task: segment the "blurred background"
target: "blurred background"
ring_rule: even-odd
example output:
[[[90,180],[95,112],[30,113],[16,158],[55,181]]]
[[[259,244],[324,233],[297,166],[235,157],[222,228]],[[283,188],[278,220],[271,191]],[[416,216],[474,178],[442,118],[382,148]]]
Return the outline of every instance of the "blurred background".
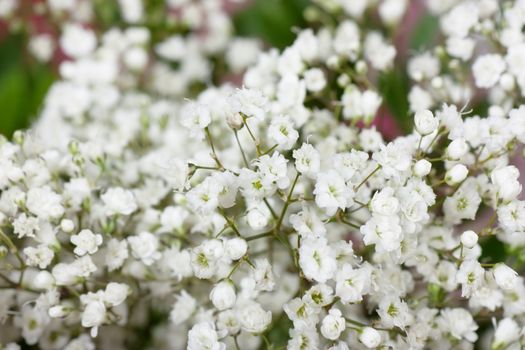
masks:
[[[68,59],[56,44],[47,62],[40,61],[30,54],[29,38],[38,34],[43,34],[50,37],[56,43],[59,36],[58,23],[41,9],[47,0],[0,0],[0,18],[10,19],[0,21],[0,107],[0,133],[8,137],[16,130],[28,127],[32,119],[37,116],[48,89],[54,80],[58,78],[58,66],[61,61]],[[433,45],[438,31],[438,23],[436,18],[425,12],[422,0],[412,0],[402,25],[395,33],[398,61],[395,70],[381,78],[380,88],[385,100],[386,109],[381,112],[387,116],[387,133],[395,133],[411,129],[411,119],[408,112],[408,81],[404,67],[406,54],[411,51],[417,52]],[[305,27],[310,7],[315,6],[315,2],[307,0],[256,0],[242,1],[224,0],[224,7],[233,19],[234,33],[239,36],[259,38],[269,47],[283,48],[292,43],[295,36],[294,28]],[[98,32],[103,32],[109,28],[123,24],[117,0],[92,0],[93,23],[86,24]],[[163,0],[153,0],[145,2],[145,12],[152,21],[159,16],[163,16]]]

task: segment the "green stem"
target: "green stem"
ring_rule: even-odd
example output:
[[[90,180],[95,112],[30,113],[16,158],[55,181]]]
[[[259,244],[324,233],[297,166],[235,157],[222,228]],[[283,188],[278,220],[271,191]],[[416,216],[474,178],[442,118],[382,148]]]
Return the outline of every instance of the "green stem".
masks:
[[[354,188],[354,191],[357,192],[361,186],[365,184],[369,179],[381,169],[381,165],[377,165],[377,167],[358,185]]]
[[[239,148],[242,155],[243,160],[246,167],[249,168],[250,168],[249,163],[247,159],[246,155],[243,149],[239,139],[237,130],[235,130],[234,133],[236,140],[237,143]]]
[[[213,157],[219,168],[220,169],[224,169],[224,168],[217,155],[213,141],[211,134],[208,127],[205,128],[205,133],[209,144],[212,150]]]

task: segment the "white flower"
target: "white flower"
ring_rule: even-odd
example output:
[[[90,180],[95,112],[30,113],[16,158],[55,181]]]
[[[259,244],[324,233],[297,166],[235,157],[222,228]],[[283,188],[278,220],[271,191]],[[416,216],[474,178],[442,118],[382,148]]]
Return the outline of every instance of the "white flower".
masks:
[[[268,102],[267,98],[263,95],[261,91],[257,89],[248,89],[244,88],[237,90],[231,100],[232,104],[233,111],[241,113],[247,117],[254,117],[259,120],[264,120],[266,113],[268,109]]]
[[[299,235],[304,236],[308,236],[319,237],[323,236],[326,232],[325,224],[321,220],[313,207],[305,206],[302,211],[296,214],[291,215],[289,219],[290,222]]]
[[[333,42],[333,46],[336,52],[340,55],[347,57],[351,59],[355,59],[358,51],[361,45],[360,42],[360,35],[358,26],[352,21],[347,20],[340,23],[336,31],[335,37]]]
[[[518,281],[518,273],[503,263],[497,263],[493,270],[494,277],[496,282],[498,286],[504,290],[512,291],[517,287]]]
[[[306,176],[310,178],[314,179],[319,171],[320,167],[320,154],[312,145],[307,143],[303,143],[301,147],[297,149],[293,150],[293,157],[295,160],[295,166],[297,171]]]
[[[315,196],[315,202],[320,208],[325,209],[328,215],[334,215],[338,208],[343,209],[350,207],[353,202],[354,193],[353,189],[348,186],[340,175],[333,170],[331,170],[325,173],[319,173],[313,193]]]
[[[194,325],[188,333],[188,341],[187,350],[226,350],[226,345],[219,341],[219,336],[213,324],[208,322],[202,322]]]
[[[416,113],[414,118],[415,128],[417,132],[424,136],[432,133],[438,128],[439,124],[439,119],[433,115],[433,113],[429,110],[421,110]]]
[[[112,237],[109,241],[107,245],[107,249],[105,257],[105,262],[108,267],[108,271],[113,271],[121,267],[126,259],[128,258],[128,245],[126,240],[122,240],[120,241]]]
[[[520,171],[514,166],[508,166],[493,170],[491,174],[491,181],[495,187],[498,198],[504,201],[510,201],[514,199],[521,193],[522,187],[519,181]]]
[[[324,89],[326,85],[326,79],[324,74],[322,70],[318,68],[312,68],[304,72],[304,78],[307,90],[314,92],[318,92]]]
[[[76,235],[71,236],[70,240],[75,246],[74,253],[79,256],[82,256],[86,254],[93,254],[98,251],[98,247],[102,244],[103,239],[101,234],[94,234],[90,229],[84,229]]]
[[[108,283],[104,292],[104,302],[112,306],[117,306],[121,304],[126,299],[128,294],[129,294],[130,290],[129,286],[123,283],[110,282]]]
[[[498,322],[497,327],[495,331],[494,338],[492,345],[492,349],[503,349],[520,338],[521,329],[517,322],[511,318],[507,317]]]
[[[387,327],[391,327],[395,326],[403,329],[414,321],[414,317],[413,316],[410,309],[406,303],[398,298],[385,296],[381,301],[379,305],[378,313],[381,319],[381,322]]]
[[[327,316],[322,320],[320,329],[323,336],[328,339],[333,340],[337,340],[346,327],[346,322],[342,315],[341,311],[335,308],[331,308]]]
[[[319,238],[308,237],[301,240],[301,246],[299,249],[299,264],[306,278],[315,280],[320,283],[324,283],[334,276],[337,267],[335,254],[332,248],[327,243],[325,238]]]
[[[82,326],[88,328],[92,328],[91,333],[92,336],[95,337],[98,331],[98,327],[105,321],[106,317],[106,308],[103,302],[97,300],[93,300],[88,302],[85,307],[82,313],[81,322]]]
[[[235,305],[236,297],[235,289],[232,283],[228,281],[222,281],[215,285],[211,291],[209,297],[213,304],[217,309],[221,311],[232,307]]]
[[[137,205],[134,197],[132,192],[123,188],[119,187],[114,187],[108,189],[101,197],[104,204],[105,211],[108,216],[119,214],[122,215],[129,215],[137,210]]]
[[[373,213],[382,215],[386,216],[390,216],[394,215],[398,212],[400,207],[399,200],[395,196],[394,188],[386,187],[381,190],[375,193],[370,202],[370,208]]]
[[[477,87],[484,88],[489,88],[495,85],[498,81],[501,75],[505,70],[506,66],[505,62],[501,56],[496,54],[486,54],[478,58],[472,67],[472,69],[476,84]]]
[[[372,158],[376,161],[381,165],[381,169],[386,177],[397,177],[400,173],[405,171],[409,169],[411,164],[411,156],[404,150],[400,144],[390,142],[386,146],[382,145],[380,146],[381,150],[373,154]]]
[[[396,50],[394,46],[388,44],[381,34],[377,32],[372,32],[367,35],[365,40],[364,47],[365,56],[374,68],[380,71],[386,70],[391,67],[396,54]]]
[[[271,123],[268,129],[268,137],[273,143],[277,144],[280,149],[287,150],[291,149],[294,145],[298,139],[299,135],[295,129],[289,117],[284,115],[280,115],[272,119]]]
[[[28,217],[25,213],[21,213],[13,222],[13,231],[18,237],[20,239],[24,237],[35,237],[35,233],[40,229],[38,219],[32,216]]]
[[[335,278],[336,282],[336,294],[341,300],[343,304],[360,302],[363,299],[363,295],[367,293],[371,278],[370,269],[365,267],[358,269],[353,269],[350,264],[344,264],[342,268],[337,273]]]
[[[75,24],[66,25],[62,36],[60,39],[60,44],[65,53],[70,56],[74,58],[79,58],[85,56],[89,54],[95,49],[97,42],[95,35],[91,30],[83,28],[81,25]]]
[[[203,131],[209,125],[211,121],[211,114],[209,108],[203,105],[198,103],[190,102],[184,106],[181,112],[182,118],[180,123],[190,131],[190,136],[199,139],[203,139],[205,135]]]
[[[456,281],[462,285],[462,297],[469,297],[475,289],[476,290],[483,282],[483,278],[485,271],[477,261],[473,260],[465,260],[461,265],[456,275]]]
[[[361,226],[360,230],[363,236],[363,242],[367,245],[375,244],[383,250],[390,252],[399,249],[403,236],[402,229],[399,224],[399,220],[397,216],[374,216],[364,224],[366,225]]]
[[[448,333],[458,340],[465,339],[470,342],[475,342],[478,337],[476,333],[478,326],[474,321],[471,314],[466,310],[462,308],[455,308],[453,309],[447,308],[441,310],[441,315],[437,318],[437,322],[440,328],[444,333]]]
[[[36,247],[28,247],[24,248],[23,252],[27,257],[26,264],[30,266],[37,266],[41,269],[45,268],[51,263],[54,256],[54,251],[45,245],[41,244]]]
[[[257,259],[255,262],[255,267],[252,271],[252,276],[255,283],[254,289],[260,291],[271,291],[274,289],[275,285],[274,275],[270,263],[265,257],[264,259]]]
[[[64,212],[64,208],[61,204],[61,196],[56,193],[48,186],[45,186],[40,188],[31,188],[27,194],[26,205],[29,210],[39,218],[44,219],[52,219],[59,218]]]
[[[142,232],[138,235],[132,236],[127,239],[133,256],[134,257],[141,260],[145,265],[151,265],[162,256],[158,250],[159,246],[158,238],[153,234],[149,232]]]
[[[78,266],[74,264],[58,263],[60,264],[55,265],[52,270],[52,274],[55,280],[55,284],[59,286],[64,285],[71,285],[77,282],[79,278],[80,270]]]
[[[237,315],[243,330],[250,333],[261,333],[270,325],[271,321],[272,315],[270,311],[265,311],[261,306],[261,305],[255,302],[252,302],[247,305],[243,305],[237,309]]]
[[[361,331],[359,337],[359,341],[364,344],[367,348],[374,349],[378,347],[381,343],[382,339],[381,338],[381,334],[375,329],[371,327],[364,327]]]
[[[201,183],[196,186],[186,194],[186,196],[188,203],[193,210],[203,215],[209,214],[217,208],[219,204],[219,194],[220,188],[216,181],[211,177],[207,177]]]
[[[197,307],[197,301],[184,290],[182,290],[180,295],[176,296],[176,301],[174,304],[170,314],[170,318],[171,322],[175,325],[180,325],[190,318],[191,315],[193,314]]]

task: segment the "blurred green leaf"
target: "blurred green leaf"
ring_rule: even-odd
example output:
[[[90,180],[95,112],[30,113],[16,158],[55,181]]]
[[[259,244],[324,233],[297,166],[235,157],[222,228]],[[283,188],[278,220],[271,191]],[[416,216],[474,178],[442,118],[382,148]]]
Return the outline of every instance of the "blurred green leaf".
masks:
[[[36,115],[46,93],[54,78],[54,75],[48,67],[38,64],[24,64],[24,41],[22,36],[11,36],[0,44],[0,106],[2,106],[0,117],[0,133],[9,137],[15,130],[27,127],[32,117]]]
[[[379,90],[384,99],[386,105],[399,126],[405,133],[411,131],[412,125],[412,121],[409,114],[409,105],[407,97],[408,96],[409,86],[408,78],[404,72],[404,68],[397,67],[381,75],[379,79]]]
[[[491,236],[484,240],[480,244],[482,249],[482,253],[480,261],[490,263],[495,263],[505,261],[506,253],[504,244],[500,241],[494,236]]]
[[[308,3],[308,0],[256,0],[251,6],[244,10],[237,13],[234,17],[234,22],[236,33],[242,36],[249,36],[261,38],[266,41],[269,45],[282,49],[293,42],[295,35],[291,30],[295,27],[302,27],[306,24],[302,14]]]
[[[426,14],[421,17],[416,25],[413,30],[410,42],[411,49],[418,50],[422,50],[433,46],[438,33],[439,27],[439,22],[438,18],[429,14]]]
[[[285,348],[289,338],[289,330],[294,327],[292,323],[287,316],[283,313],[276,321],[271,328],[267,334],[267,338],[269,342],[273,345],[273,349],[283,349]]]

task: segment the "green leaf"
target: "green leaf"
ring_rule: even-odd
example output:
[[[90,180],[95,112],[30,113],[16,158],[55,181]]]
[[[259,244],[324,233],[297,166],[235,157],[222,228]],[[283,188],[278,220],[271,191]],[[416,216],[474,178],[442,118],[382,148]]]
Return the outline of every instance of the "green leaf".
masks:
[[[379,90],[384,99],[384,102],[395,119],[398,125],[405,133],[411,131],[412,125],[412,121],[409,112],[408,94],[409,88],[409,84],[407,76],[404,73],[404,67],[397,67],[392,70],[381,75],[379,79]]]
[[[281,49],[289,45],[293,42],[295,35],[292,30],[295,27],[302,27],[306,24],[303,16],[303,12],[309,2],[306,0],[256,0],[250,7],[237,13],[234,17],[234,24],[237,35],[248,36],[260,38],[267,42],[270,45]]]
[[[0,133],[10,137],[15,130],[28,127],[31,119],[36,116],[37,112],[40,107],[46,93],[54,78],[54,75],[48,67],[31,62],[26,64],[24,55],[23,57],[25,40],[22,36],[10,36],[0,45],[0,106],[2,106],[0,117]]]
[[[433,46],[439,32],[439,19],[436,17],[429,14],[425,14],[420,18],[413,31],[410,42],[410,48],[414,50],[421,50],[426,49]]]

